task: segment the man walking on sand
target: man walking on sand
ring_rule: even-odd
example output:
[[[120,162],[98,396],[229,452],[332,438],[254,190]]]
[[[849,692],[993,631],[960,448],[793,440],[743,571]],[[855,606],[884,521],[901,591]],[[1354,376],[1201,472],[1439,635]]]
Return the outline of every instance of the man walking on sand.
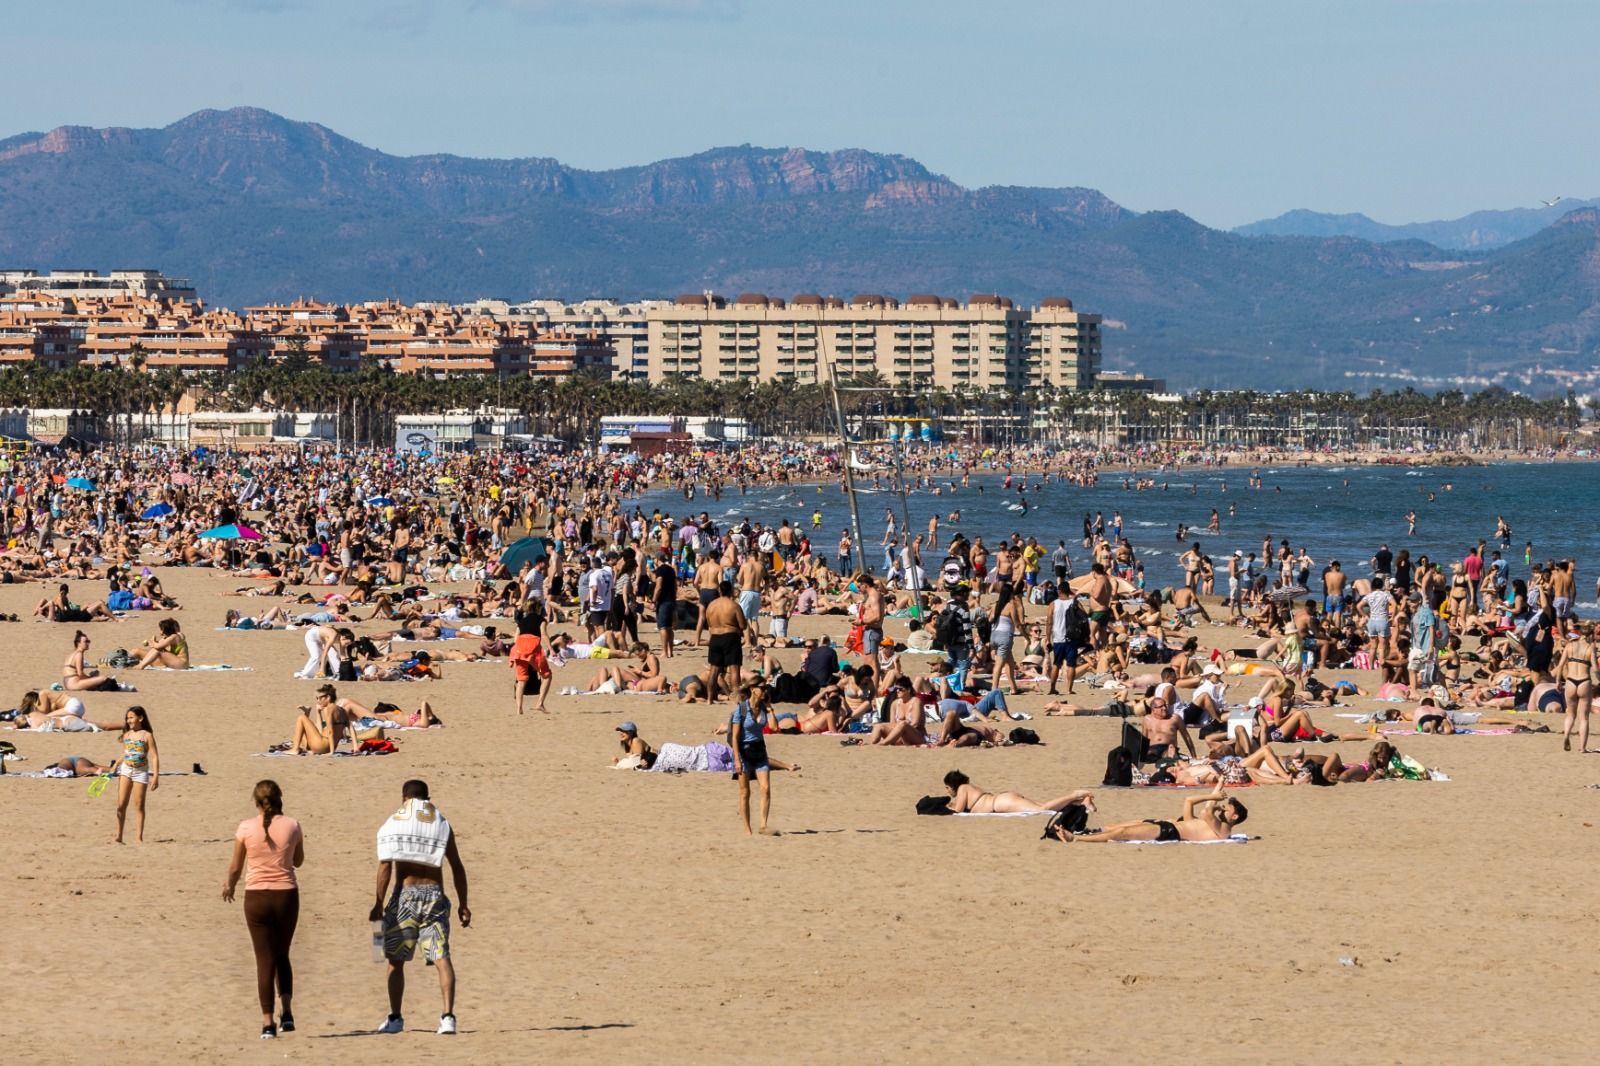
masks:
[[[376,882],[376,898],[368,920],[383,923],[383,952],[386,959],[389,1014],[377,1032],[393,1035],[404,1031],[402,1009],[405,981],[404,966],[421,947],[424,960],[438,969],[443,1007],[437,1032],[448,1036],[457,1033],[454,1009],[456,978],[449,951],[450,899],[444,895],[442,868],[446,861],[450,865],[462,929],[471,926],[467,875],[458,853],[456,836],[448,822],[431,802],[426,782],[415,779],[403,783],[401,808],[380,827],[377,836],[379,864]],[[393,877],[394,894],[385,901]]]

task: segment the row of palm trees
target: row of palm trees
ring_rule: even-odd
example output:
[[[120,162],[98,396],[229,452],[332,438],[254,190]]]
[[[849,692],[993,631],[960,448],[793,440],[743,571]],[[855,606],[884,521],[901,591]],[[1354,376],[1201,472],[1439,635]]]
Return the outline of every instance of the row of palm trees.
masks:
[[[342,440],[390,440],[395,415],[502,408],[526,415],[534,432],[578,441],[595,437],[599,415],[674,414],[744,419],[759,436],[835,436],[838,425],[829,386],[782,379],[758,382],[680,379],[658,384],[576,374],[568,378],[457,376],[444,379],[398,374],[367,360],[355,371],[336,372],[298,352],[281,360],[255,363],[238,371],[184,374],[170,368],[146,373],[135,366],[50,369],[30,363],[0,371],[0,406],[91,410],[107,417],[118,434],[144,435],[176,416],[187,394],[197,409],[334,412]],[[841,383],[840,404],[851,434],[874,436],[883,416],[912,416],[943,422],[946,435],[1056,442],[1340,445],[1354,443],[1450,442],[1463,447],[1553,444],[1578,428],[1584,410],[1571,395],[1541,401],[1494,388],[1474,393],[1379,392],[1199,392],[1180,397],[1045,389],[977,393],[897,386],[872,372]]]

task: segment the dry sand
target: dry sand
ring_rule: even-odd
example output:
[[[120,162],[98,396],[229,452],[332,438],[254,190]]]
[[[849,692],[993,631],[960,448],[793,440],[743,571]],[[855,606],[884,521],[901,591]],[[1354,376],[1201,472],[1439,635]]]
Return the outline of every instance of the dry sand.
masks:
[[[237,579],[204,571],[166,571],[197,661],[249,665],[254,672],[139,675],[137,695],[86,694],[91,717],[112,717],[135,701],[150,709],[167,770],[203,763],[209,775],[168,777],[150,799],[148,843],[114,847],[112,794],[91,800],[82,781],[0,779],[9,976],[0,1042],[7,1060],[388,1062],[423,1054],[435,1062],[797,1062],[1344,1061],[1590,1061],[1597,1029],[1584,1002],[1596,974],[1592,869],[1600,815],[1600,757],[1561,754],[1558,737],[1402,738],[1401,749],[1449,772],[1452,782],[1244,790],[1254,842],[1230,847],[1059,846],[1040,843],[1040,818],[916,818],[911,807],[957,765],[981,785],[1043,798],[1099,782],[1116,719],[1036,719],[1043,747],[960,752],[846,748],[830,737],[771,738],[774,756],[803,764],[802,774],[774,774],[776,839],[743,837],[726,775],[656,776],[608,769],[617,721],[635,719],[649,741],[703,742],[725,713],[642,696],[551,698],[552,715],[514,716],[506,664],[446,665],[440,683],[349,686],[363,702],[433,700],[448,728],[398,734],[399,755],[361,759],[250,757],[288,735],[293,709],[315,686],[290,678],[304,659],[299,633],[216,633],[225,606],[264,603],[220,597]],[[382,968],[369,959],[367,916],[375,867],[372,836],[409,776],[423,776],[457,829],[472,881],[473,928],[455,931],[461,1034],[446,1044],[432,1033],[439,1005],[433,972],[413,963],[404,1036],[366,1035],[386,1014]],[[299,1033],[260,1043],[251,956],[240,907],[218,898],[235,828],[257,778],[277,778],[307,837],[295,955]],[[0,626],[10,651],[12,695],[56,677],[74,626],[26,622]],[[72,752],[108,762],[117,752],[115,736],[8,733],[31,769]],[[1174,815],[1184,792],[1106,791],[1101,820]],[[95,658],[148,637],[159,614],[91,626]],[[25,615],[43,591],[39,585],[0,588],[0,610]],[[558,670],[556,685],[585,683],[587,665]],[[98,598],[102,584],[74,583],[76,598]],[[704,662],[690,653],[671,662],[673,672]]]

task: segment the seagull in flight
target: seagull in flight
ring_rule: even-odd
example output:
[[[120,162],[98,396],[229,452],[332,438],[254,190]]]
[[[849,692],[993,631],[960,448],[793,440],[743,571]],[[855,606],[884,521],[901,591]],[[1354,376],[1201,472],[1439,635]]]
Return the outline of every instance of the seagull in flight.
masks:
[[[1545,207],[1552,207],[1564,200],[1563,196],[1558,196],[1554,198],[1547,200],[1541,198],[1540,201]]]

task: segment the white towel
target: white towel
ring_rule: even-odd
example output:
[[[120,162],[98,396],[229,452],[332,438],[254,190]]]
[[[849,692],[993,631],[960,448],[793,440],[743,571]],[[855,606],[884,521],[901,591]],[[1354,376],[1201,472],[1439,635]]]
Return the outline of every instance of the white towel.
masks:
[[[448,821],[427,799],[410,799],[379,828],[377,835],[378,859],[382,862],[400,861],[435,867],[442,866],[451,831]]]

